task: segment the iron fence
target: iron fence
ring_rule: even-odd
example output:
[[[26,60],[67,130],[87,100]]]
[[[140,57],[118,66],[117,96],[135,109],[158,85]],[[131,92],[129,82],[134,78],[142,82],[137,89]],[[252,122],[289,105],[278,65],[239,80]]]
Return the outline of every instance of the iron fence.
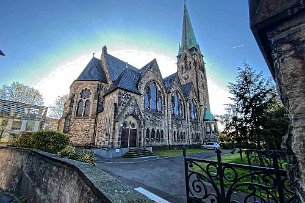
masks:
[[[282,154],[275,151],[270,153],[264,152],[265,158],[260,154],[260,151],[245,151],[246,153],[249,165],[229,163],[221,162],[221,150],[216,150],[217,157],[217,161],[202,159],[198,159],[186,157],[186,151],[184,148],[183,152],[185,168],[185,174],[187,201],[188,203],[192,202],[233,203],[283,203],[298,202],[296,196],[292,190],[289,182],[286,176],[286,172],[281,165],[279,161]]]

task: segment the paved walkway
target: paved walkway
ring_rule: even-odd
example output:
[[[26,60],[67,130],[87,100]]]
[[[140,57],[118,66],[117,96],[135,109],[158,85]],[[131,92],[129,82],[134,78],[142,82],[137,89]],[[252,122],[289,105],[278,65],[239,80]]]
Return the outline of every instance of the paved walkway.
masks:
[[[110,174],[116,177],[125,183],[135,188],[142,187],[151,192],[157,195],[170,202],[186,202],[185,195],[184,166],[183,157],[181,156],[167,158],[153,157],[146,159],[112,159],[112,161],[109,159],[97,158],[97,162],[96,166]],[[189,155],[187,157],[202,158],[210,158],[216,156],[216,154],[212,149],[210,152],[206,152]],[[231,150],[223,150],[223,154],[229,153]]]

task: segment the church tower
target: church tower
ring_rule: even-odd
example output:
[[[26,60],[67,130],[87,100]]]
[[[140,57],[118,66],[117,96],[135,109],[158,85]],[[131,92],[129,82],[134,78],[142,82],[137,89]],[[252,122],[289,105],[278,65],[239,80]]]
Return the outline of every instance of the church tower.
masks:
[[[198,100],[200,104],[200,112],[203,113],[205,107],[209,107],[209,102],[207,82],[206,74],[205,65],[201,51],[199,45],[196,40],[188,12],[187,6],[186,5],[186,1],[184,1],[184,12],[183,21],[182,36],[181,41],[179,45],[179,49],[177,59],[177,68],[178,76],[182,85],[192,82],[197,94]]]

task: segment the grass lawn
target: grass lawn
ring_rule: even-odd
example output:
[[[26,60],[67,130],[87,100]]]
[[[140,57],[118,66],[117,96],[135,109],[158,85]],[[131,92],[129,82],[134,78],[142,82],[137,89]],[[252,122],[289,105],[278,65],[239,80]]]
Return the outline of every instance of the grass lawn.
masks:
[[[154,154],[159,155],[157,156],[167,157],[182,156],[183,154],[183,150],[181,149],[177,150],[179,149],[172,149],[170,150],[160,150],[154,151]],[[210,152],[214,150],[207,150],[199,148],[194,148],[192,149],[187,149],[186,152],[188,154],[199,153],[206,152]]]

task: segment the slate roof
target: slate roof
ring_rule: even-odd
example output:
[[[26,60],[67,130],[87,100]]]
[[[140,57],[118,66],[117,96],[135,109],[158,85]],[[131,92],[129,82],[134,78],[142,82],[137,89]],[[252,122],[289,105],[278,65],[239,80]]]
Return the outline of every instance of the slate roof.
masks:
[[[104,54],[104,55],[107,65],[110,76],[110,79],[113,81],[117,80],[120,75],[123,71],[123,70],[127,69],[131,69],[137,72],[139,71],[137,68],[129,64],[128,63],[121,60],[107,53]]]
[[[217,119],[215,117],[210,111],[208,107],[206,107],[205,110],[204,115],[204,119],[203,117],[204,121],[216,121]]]
[[[89,61],[89,62],[87,65],[76,80],[79,81],[99,81],[107,83],[106,75],[105,74],[101,65],[100,60],[94,57]]]
[[[163,79],[164,86],[167,91],[171,88],[177,76],[177,73],[175,73],[171,75],[166,77],[166,78]]]
[[[153,60],[140,69],[141,79],[146,73],[146,72],[156,64],[157,64],[157,63],[156,59],[153,59]]]
[[[137,86],[138,86],[138,82],[140,78],[140,74],[139,71],[136,71],[132,69],[129,68],[124,70],[123,71],[110,87],[105,94],[106,95],[119,88],[132,92],[137,94],[141,94]]]
[[[189,83],[182,85],[182,89],[184,97],[187,98],[188,98],[189,95],[191,91],[192,87],[192,82],[189,82]]]

